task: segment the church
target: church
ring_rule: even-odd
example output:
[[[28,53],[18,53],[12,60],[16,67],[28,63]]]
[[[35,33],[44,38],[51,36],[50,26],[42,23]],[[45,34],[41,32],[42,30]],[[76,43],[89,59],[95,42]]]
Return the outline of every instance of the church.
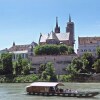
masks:
[[[74,37],[74,22],[71,21],[71,17],[69,14],[69,21],[67,23],[66,29],[65,33],[60,32],[60,26],[58,24],[58,19],[56,16],[56,25],[54,31],[51,32],[47,34],[44,34],[40,33],[39,41],[39,45],[50,44],[55,44],[60,45],[58,44],[63,44],[74,47],[75,40]]]

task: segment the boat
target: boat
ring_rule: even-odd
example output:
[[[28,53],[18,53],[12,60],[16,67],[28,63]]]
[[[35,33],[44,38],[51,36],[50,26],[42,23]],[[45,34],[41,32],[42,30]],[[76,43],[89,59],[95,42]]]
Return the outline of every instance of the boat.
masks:
[[[34,82],[30,84],[31,85],[26,86],[26,90],[27,94],[33,95],[37,95],[50,96],[56,96],[71,97],[93,97],[99,94],[99,92],[80,92],[75,90],[67,89],[63,89],[59,87],[64,86],[64,84],[60,82]]]

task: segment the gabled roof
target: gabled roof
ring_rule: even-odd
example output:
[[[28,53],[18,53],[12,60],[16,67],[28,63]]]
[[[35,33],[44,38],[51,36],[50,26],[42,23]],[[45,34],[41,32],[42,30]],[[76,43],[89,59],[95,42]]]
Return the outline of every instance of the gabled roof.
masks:
[[[65,41],[69,40],[70,33],[69,32],[67,33],[56,33],[52,32],[48,35],[42,35],[44,34],[41,35],[40,42],[44,42],[45,43],[47,39],[55,39],[61,41]]]
[[[55,33],[53,32],[51,32],[47,39],[54,39],[58,40],[58,39]]]
[[[59,41],[64,41],[69,40],[69,37],[70,33],[59,33],[61,34],[56,34],[57,38],[58,36]]]
[[[46,40],[48,36],[49,35],[46,35],[42,34],[40,38],[40,42],[46,42]]]
[[[30,43],[29,45],[19,45],[11,46],[13,47],[9,48],[9,52],[15,51],[19,51],[28,50],[29,46],[30,48]]]
[[[30,86],[37,86],[50,87],[54,87],[58,85],[60,86],[64,86],[64,84],[63,83],[53,82],[35,82],[29,85]]]
[[[33,41],[31,44],[21,45],[15,45],[15,43],[13,43],[13,46],[8,49],[9,52],[18,51],[24,51],[30,49],[28,48],[33,48],[38,44]]]

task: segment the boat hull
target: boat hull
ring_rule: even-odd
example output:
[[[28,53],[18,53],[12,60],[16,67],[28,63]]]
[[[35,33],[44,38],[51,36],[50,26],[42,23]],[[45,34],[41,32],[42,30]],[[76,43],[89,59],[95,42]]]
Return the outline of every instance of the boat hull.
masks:
[[[42,92],[31,92],[33,93],[29,92],[26,94],[32,95],[36,95],[49,96],[56,96],[69,97],[76,97],[81,98],[85,97],[83,98],[87,97],[85,98],[89,97],[93,97],[99,94],[99,92],[95,92],[81,93],[56,93]]]

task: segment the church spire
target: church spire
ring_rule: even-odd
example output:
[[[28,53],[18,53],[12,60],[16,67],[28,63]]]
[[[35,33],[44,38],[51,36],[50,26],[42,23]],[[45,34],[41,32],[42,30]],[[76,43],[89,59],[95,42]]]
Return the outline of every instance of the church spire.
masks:
[[[15,46],[15,42],[13,42],[13,46]]]
[[[56,17],[56,27],[58,27],[58,17]]]
[[[60,33],[60,27],[58,25],[58,17],[56,17],[56,22],[55,33]]]
[[[69,22],[71,22],[71,17],[69,13]]]

